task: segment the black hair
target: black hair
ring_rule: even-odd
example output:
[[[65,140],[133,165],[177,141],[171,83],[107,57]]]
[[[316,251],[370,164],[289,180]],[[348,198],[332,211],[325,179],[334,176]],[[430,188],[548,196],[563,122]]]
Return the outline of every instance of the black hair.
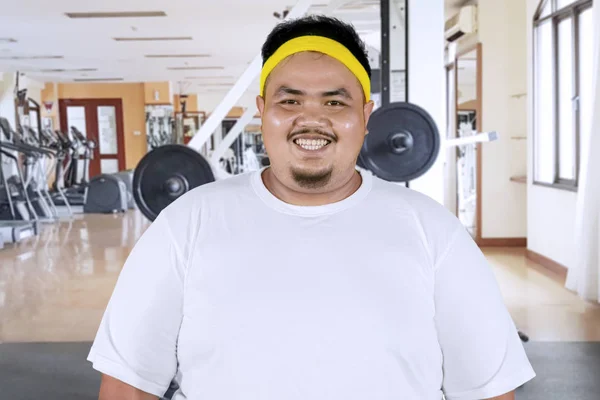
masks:
[[[313,15],[305,17],[286,21],[279,24],[271,31],[262,47],[261,53],[263,61],[263,65],[277,50],[281,46],[290,40],[302,36],[322,36],[337,41],[348,49],[356,58],[365,69],[370,79],[371,77],[371,70],[365,45],[352,25],[335,18],[324,16]]]

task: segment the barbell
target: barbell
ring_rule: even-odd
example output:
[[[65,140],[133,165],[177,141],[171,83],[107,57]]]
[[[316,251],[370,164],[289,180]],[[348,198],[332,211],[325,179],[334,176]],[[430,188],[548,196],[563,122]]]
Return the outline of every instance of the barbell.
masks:
[[[440,148],[441,137],[433,119],[422,107],[406,102],[396,102],[380,107],[373,112],[367,126],[368,131],[356,163],[360,168],[370,170],[376,177],[393,182],[407,182],[415,179],[426,173],[436,161]],[[216,181],[215,174],[208,160],[198,152],[188,146],[176,144],[160,146],[146,154],[135,169],[132,188],[135,201],[139,209],[152,222],[162,210],[182,195],[199,186]],[[446,140],[446,146],[455,146],[497,140],[495,131],[458,139]]]

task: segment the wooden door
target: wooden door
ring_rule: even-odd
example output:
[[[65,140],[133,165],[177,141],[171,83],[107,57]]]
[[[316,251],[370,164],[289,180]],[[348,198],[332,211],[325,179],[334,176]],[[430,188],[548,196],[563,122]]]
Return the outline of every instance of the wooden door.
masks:
[[[125,157],[122,99],[59,99],[60,113],[60,124],[62,132],[68,132],[73,125],[82,132],[87,139],[93,140],[96,145],[89,166],[89,177],[91,178],[101,173],[114,173],[125,169]],[[79,174],[83,173],[83,164],[79,169]]]

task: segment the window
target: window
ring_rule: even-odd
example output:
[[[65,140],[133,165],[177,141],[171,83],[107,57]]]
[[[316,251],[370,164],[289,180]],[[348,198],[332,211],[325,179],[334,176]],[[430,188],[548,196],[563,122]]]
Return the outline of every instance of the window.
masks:
[[[581,132],[591,127],[592,75],[592,36],[593,32],[591,11],[592,1],[558,0],[542,0],[534,19],[534,100],[534,183],[573,190],[577,188],[580,154],[584,144],[580,142]]]
[[[580,125],[582,133],[591,131],[592,115],[592,85],[593,75],[592,71],[593,65],[593,54],[594,52],[592,40],[593,36],[592,13],[592,9],[588,8],[580,14],[579,23],[579,31],[578,35],[579,41],[579,57],[580,61],[579,68],[579,78],[581,83],[581,90],[579,94],[580,104]],[[581,142],[581,149],[588,144]]]
[[[572,61],[573,57],[572,34],[572,22],[571,18],[566,18],[558,23],[557,31],[558,46],[557,53],[558,67],[557,71],[558,83],[558,147],[559,168],[558,175],[559,179],[571,180],[575,180],[575,139],[573,123],[573,107],[572,100],[574,92],[573,83],[573,74]]]

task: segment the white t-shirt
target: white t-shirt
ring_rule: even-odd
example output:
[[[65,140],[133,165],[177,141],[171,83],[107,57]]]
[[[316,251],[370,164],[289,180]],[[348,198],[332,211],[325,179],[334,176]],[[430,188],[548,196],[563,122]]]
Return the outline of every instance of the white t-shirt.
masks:
[[[364,170],[362,186],[351,196],[334,204],[308,207],[288,205],[271,194],[262,183],[261,170],[206,184],[187,193],[164,210],[141,237],[126,262],[101,323],[89,357],[95,369],[152,394],[162,397],[174,377],[181,387],[173,399],[214,400],[440,400],[443,394],[450,400],[485,399],[509,392],[535,376],[487,261],[459,221],[442,206],[418,192],[379,179]]]

